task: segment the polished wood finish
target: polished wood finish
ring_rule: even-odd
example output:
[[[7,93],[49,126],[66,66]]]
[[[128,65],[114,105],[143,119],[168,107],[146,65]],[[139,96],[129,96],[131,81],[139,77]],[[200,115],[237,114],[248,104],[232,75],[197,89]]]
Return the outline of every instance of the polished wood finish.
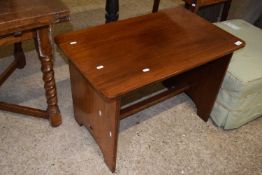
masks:
[[[217,60],[211,62],[199,68],[200,69],[201,69],[200,73],[197,78],[198,82],[199,83],[196,83],[188,90],[186,92],[192,99],[196,105],[197,109],[197,114],[205,121],[207,121],[209,117],[211,112],[218,93],[221,85],[228,66],[229,65],[232,54],[229,54],[224,56]]]
[[[41,62],[41,69],[43,73],[44,86],[47,100],[47,110],[43,110],[22,106],[0,102],[0,109],[34,116],[49,119],[52,126],[57,126],[61,124],[61,117],[57,102],[56,86],[54,76],[53,65],[51,33],[51,25],[57,23],[65,21],[69,19],[69,10],[63,3],[58,0],[9,0],[0,2],[0,46],[10,44],[14,44],[14,60],[0,76],[0,86],[7,79],[16,68],[23,68],[26,64],[25,56],[22,47],[22,42],[27,40],[34,39],[36,44],[36,49],[39,55],[39,58]]]
[[[72,90],[75,117],[78,123],[86,126],[91,132],[101,149],[106,163],[113,173],[115,170],[118,128],[119,120],[145,108],[153,105],[182,92],[186,92],[196,104],[199,116],[206,122],[208,118],[231,57],[233,51],[245,46],[243,41],[222,30],[183,8],[174,8],[143,16],[133,18],[117,22],[72,32],[55,37],[55,41],[69,59]],[[167,87],[165,91],[158,93],[147,99],[127,105],[121,107],[121,101],[124,96],[141,88],[152,85],[161,82]],[[235,41],[241,41],[243,44],[239,45],[235,45]]]
[[[199,13],[198,12],[200,8],[209,6],[217,4],[224,4],[223,7],[221,19],[221,21],[225,21],[227,19],[232,0],[183,0],[185,3],[185,7],[195,13]]]
[[[5,36],[4,38],[2,35],[0,42],[0,46],[3,45],[7,45],[20,42],[32,39],[34,36],[34,32],[30,31],[26,31],[18,35],[10,35],[10,34]]]
[[[99,93],[110,99],[114,98],[151,83],[165,79],[167,75],[171,77],[216,59],[241,47],[234,44],[237,40],[234,36],[213,25],[210,24],[201,18],[181,8],[176,8],[176,10],[166,10],[158,13],[147,15],[137,18],[132,18],[127,20],[119,21],[117,25],[112,23],[65,34],[55,38],[56,41],[65,53],[89,81]],[[150,72],[144,73],[141,71],[145,68],[150,68]],[[105,69],[97,70],[97,65],[103,65]],[[159,62],[160,52],[164,60]],[[77,44],[70,44],[70,42],[77,42]],[[133,30],[128,30],[131,25]],[[186,43],[187,47],[180,47],[185,45]],[[129,50],[128,55],[125,50]],[[183,21],[191,21],[186,23]]]

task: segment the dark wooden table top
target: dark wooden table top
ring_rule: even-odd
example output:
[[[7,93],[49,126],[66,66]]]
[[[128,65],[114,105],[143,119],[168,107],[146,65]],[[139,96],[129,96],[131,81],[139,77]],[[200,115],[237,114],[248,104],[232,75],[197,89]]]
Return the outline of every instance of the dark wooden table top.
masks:
[[[20,30],[25,30],[43,26],[52,23],[60,22],[60,20],[64,20],[64,18],[68,18],[69,14],[69,9],[59,0],[0,0],[0,35],[8,34],[9,33],[16,32]]]
[[[244,42],[192,13],[182,8],[173,8],[156,13],[99,26],[68,33],[56,37],[55,40],[60,47],[72,62],[97,91],[109,99],[118,97],[126,93],[149,84],[163,80],[199,66],[228,54],[244,46]],[[242,41],[239,46],[234,43],[238,41]],[[148,72],[142,72],[149,70]]]

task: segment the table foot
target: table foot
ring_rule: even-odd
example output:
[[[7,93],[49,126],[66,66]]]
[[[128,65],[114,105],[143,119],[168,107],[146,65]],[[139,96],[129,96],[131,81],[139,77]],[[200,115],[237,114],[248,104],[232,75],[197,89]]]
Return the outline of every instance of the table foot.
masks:
[[[62,122],[61,115],[60,113],[55,113],[57,114],[49,114],[49,119],[51,126],[55,127],[59,126]]]

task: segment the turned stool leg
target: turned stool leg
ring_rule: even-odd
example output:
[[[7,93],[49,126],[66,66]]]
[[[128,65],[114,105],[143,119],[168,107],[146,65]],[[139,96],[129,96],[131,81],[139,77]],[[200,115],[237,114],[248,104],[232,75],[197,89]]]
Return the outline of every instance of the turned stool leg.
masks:
[[[46,94],[47,102],[47,110],[49,117],[50,122],[53,127],[58,126],[61,124],[62,120],[61,121],[61,116],[58,105],[57,95],[55,82],[53,66],[53,62],[52,51],[53,53],[52,46],[51,41],[52,41],[50,29],[49,25],[48,27],[37,29],[36,34],[36,50],[38,51],[40,62],[41,60],[41,69],[43,73],[44,86]]]

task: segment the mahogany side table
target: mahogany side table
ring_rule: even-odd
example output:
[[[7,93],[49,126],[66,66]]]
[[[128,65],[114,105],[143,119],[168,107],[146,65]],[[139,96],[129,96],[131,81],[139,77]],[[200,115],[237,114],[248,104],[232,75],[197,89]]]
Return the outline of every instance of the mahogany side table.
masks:
[[[113,173],[115,171],[119,122],[122,119],[173,96],[183,92],[187,93],[195,103],[197,108],[197,113],[204,121],[208,120],[212,108],[233,52],[245,45],[244,41],[224,31],[187,10],[183,8],[174,8],[155,13],[81,30],[67,33],[56,37],[55,41],[69,59],[69,63],[74,110],[75,119],[79,124],[87,127],[99,146],[103,154],[105,162]],[[171,86],[149,98],[127,105],[121,106],[121,99],[128,94],[139,89],[165,80],[169,80]]]
[[[57,101],[57,95],[53,67],[52,46],[51,25],[57,23],[69,20],[69,9],[59,0],[2,0],[0,3],[0,46],[10,44],[14,44],[14,60],[0,76],[0,87],[4,82],[13,72],[17,68],[21,69],[26,65],[26,61],[22,46],[22,42],[27,40],[34,39],[36,48],[41,62],[41,68],[43,75],[44,85],[47,102],[47,110],[43,110],[2,102],[0,102],[0,109],[42,118],[49,119],[52,126],[57,126],[61,124],[61,117]]]

